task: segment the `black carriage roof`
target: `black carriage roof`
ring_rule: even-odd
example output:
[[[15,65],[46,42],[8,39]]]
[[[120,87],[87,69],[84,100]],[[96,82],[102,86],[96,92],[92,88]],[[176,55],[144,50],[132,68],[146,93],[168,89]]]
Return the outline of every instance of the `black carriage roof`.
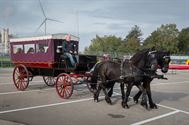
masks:
[[[70,35],[70,40],[73,41],[79,41],[79,38],[73,35],[64,33],[59,33],[55,34],[45,35],[40,36],[26,37],[22,38],[18,38],[10,39],[10,42],[24,42],[28,41],[43,40],[56,39],[60,39],[65,40],[68,35]]]

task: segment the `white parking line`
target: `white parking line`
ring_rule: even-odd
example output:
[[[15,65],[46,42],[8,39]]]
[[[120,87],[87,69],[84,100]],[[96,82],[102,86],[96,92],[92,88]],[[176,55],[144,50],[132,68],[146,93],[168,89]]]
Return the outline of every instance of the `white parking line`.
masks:
[[[13,85],[15,83],[9,82],[2,82],[4,83],[0,83],[0,85]],[[32,83],[45,83],[42,81],[32,81]],[[35,85],[37,84],[32,84]]]
[[[150,85],[160,85],[173,84],[178,84],[185,83],[189,83],[189,81],[182,81],[180,82],[164,82],[160,83],[156,82],[153,84]]]
[[[24,91],[20,91],[6,92],[0,93],[0,96],[3,95],[18,94],[23,93],[21,94],[26,93],[37,91],[46,90],[44,91],[49,90],[56,89],[54,88],[47,88],[49,89],[44,89],[30,90]]]
[[[70,101],[59,103],[55,103],[46,105],[42,105],[29,107],[16,109],[8,110],[4,111],[0,111],[0,114],[10,113],[15,112],[28,110],[42,108],[56,106],[60,105],[64,105],[74,103],[82,102],[92,100],[95,98],[86,98],[84,99],[80,99],[72,101]],[[104,98],[104,96],[99,96],[99,99]],[[117,96],[116,92],[115,95],[112,96]]]
[[[132,125],[141,125],[149,122],[163,118],[169,116],[180,112],[181,111],[177,110],[175,111],[161,115],[148,119],[138,122],[131,124]]]
[[[175,108],[163,105],[159,104],[157,104],[158,106],[172,110],[178,111],[189,115],[189,112]],[[120,93],[114,92],[116,95],[122,95]],[[130,96],[129,96],[129,98],[134,98]]]
[[[189,112],[175,108],[174,108],[167,106],[159,104],[157,104],[158,106],[172,110],[175,110],[172,112],[161,115],[148,119],[147,119],[143,121],[137,122],[130,125],[141,125],[152,121],[166,117],[180,112],[184,113],[189,115]],[[122,95],[119,93],[113,92],[117,94],[115,95]],[[134,97],[129,97],[132,98]]]
[[[177,111],[175,110],[177,110],[181,112],[189,115],[189,112],[175,108],[163,105],[159,104],[157,104],[158,106],[163,107],[169,109]]]
[[[36,109],[41,108],[54,106],[63,105],[73,103],[83,102],[86,101],[94,99],[92,98],[85,98],[87,99],[82,99],[71,101],[64,102],[60,103],[57,103],[45,105],[36,106],[24,108],[10,110],[2,111],[0,111],[0,114],[9,113],[15,112],[28,110],[32,109]]]
[[[29,90],[23,91],[16,91],[8,92],[4,92],[0,93],[0,97],[1,95],[5,95],[18,94],[22,94],[20,93],[24,94],[22,93],[28,93],[38,91],[44,91],[42,90],[46,91],[54,89],[55,91],[55,88],[51,87],[52,88],[42,89]],[[78,91],[83,91],[83,89],[79,88],[74,89]],[[87,91],[89,91],[88,88]]]

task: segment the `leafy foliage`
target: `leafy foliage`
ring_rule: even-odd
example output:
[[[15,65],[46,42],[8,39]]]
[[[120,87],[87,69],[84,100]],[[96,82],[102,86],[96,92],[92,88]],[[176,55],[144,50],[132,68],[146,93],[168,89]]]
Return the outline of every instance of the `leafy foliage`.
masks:
[[[85,53],[90,54],[94,53],[95,52],[100,52],[107,53],[112,52],[119,51],[118,49],[121,45],[121,38],[117,38],[116,36],[107,36],[101,37],[97,35],[95,36],[97,37],[91,40],[91,45],[87,48],[85,48]]]
[[[124,39],[122,39],[113,35],[100,37],[101,36],[96,35],[96,38],[95,38],[91,40],[91,44],[90,46],[85,48],[85,53],[88,54],[96,54],[101,55],[104,53],[115,53],[113,54],[118,53],[130,54],[135,53],[138,49],[154,47],[159,50],[164,50],[169,51],[173,54],[177,54],[180,53],[185,54],[189,54],[189,28],[183,28],[180,33],[179,30],[178,31],[176,24],[165,24],[167,25],[162,25],[154,31],[144,40],[143,45],[141,45],[142,38],[142,33],[139,27],[136,25],[133,27],[131,29]]]
[[[184,28],[186,29],[182,29],[180,33],[179,32],[178,41],[179,41],[178,46],[179,52],[183,54],[189,54],[189,28]]]
[[[177,38],[179,33],[178,29],[176,28],[176,24],[167,24],[165,25],[161,25],[161,27],[159,28],[157,28],[157,30],[151,33],[152,34],[148,37],[146,39],[143,44],[143,46],[147,47],[151,47],[153,46],[157,49],[159,49],[169,51],[172,53],[176,53],[180,52],[178,50],[178,42],[179,42]]]
[[[140,45],[142,33],[140,29],[136,24],[131,30],[124,40],[126,44],[125,47],[127,48],[127,52],[129,53],[133,53],[137,51],[140,47]]]

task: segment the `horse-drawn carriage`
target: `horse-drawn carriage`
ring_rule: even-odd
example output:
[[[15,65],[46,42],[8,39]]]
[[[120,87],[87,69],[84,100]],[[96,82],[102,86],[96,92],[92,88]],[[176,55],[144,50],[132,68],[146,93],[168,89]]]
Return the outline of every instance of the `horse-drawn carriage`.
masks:
[[[91,77],[85,73],[93,67],[97,60],[97,56],[88,55],[84,55],[78,54],[78,49],[79,39],[73,35],[65,34],[53,34],[49,35],[34,37],[23,38],[11,39],[10,42],[10,47],[11,57],[12,61],[15,66],[13,73],[13,80],[15,85],[17,89],[22,91],[27,88],[30,81],[32,81],[33,77],[38,76],[43,76],[43,80],[48,86],[52,86],[56,85],[56,90],[60,97],[68,99],[72,95],[74,86],[75,84],[79,84]],[[73,65],[70,58],[76,63]],[[78,80],[79,77],[82,80]]]

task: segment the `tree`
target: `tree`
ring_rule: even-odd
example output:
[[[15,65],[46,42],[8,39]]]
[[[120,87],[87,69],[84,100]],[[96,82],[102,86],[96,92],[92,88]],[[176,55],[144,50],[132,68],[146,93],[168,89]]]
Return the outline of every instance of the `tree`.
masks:
[[[136,40],[140,42],[141,40],[142,33],[140,29],[136,24],[134,27],[133,26],[131,30],[124,40],[126,41],[131,38],[134,37],[132,38],[138,39]]]
[[[131,30],[124,40],[125,41],[124,44],[125,42],[125,46],[126,48],[128,53],[133,53],[137,51],[140,47],[142,33],[140,29],[136,24],[134,27],[133,26]]]
[[[189,54],[189,27],[187,28],[182,29],[180,33],[179,32],[178,41],[179,41],[178,46],[179,52],[183,54]]]
[[[101,54],[104,53],[108,53],[117,52],[120,50],[118,49],[121,45],[121,38],[117,38],[116,36],[112,36],[114,35],[99,37],[101,36],[96,35],[96,38],[92,39],[91,41],[91,45],[87,48],[85,48],[85,52],[84,53],[88,54],[92,54],[101,52]]]
[[[159,49],[169,51],[172,53],[176,53],[175,54],[179,52],[178,47],[178,39],[177,39],[179,32],[177,28],[176,29],[176,24],[168,24],[164,25],[160,25],[162,26],[159,28],[157,28],[157,30],[151,33],[152,34],[148,37],[146,39],[143,44],[144,47],[150,47],[155,46],[156,49]]]

